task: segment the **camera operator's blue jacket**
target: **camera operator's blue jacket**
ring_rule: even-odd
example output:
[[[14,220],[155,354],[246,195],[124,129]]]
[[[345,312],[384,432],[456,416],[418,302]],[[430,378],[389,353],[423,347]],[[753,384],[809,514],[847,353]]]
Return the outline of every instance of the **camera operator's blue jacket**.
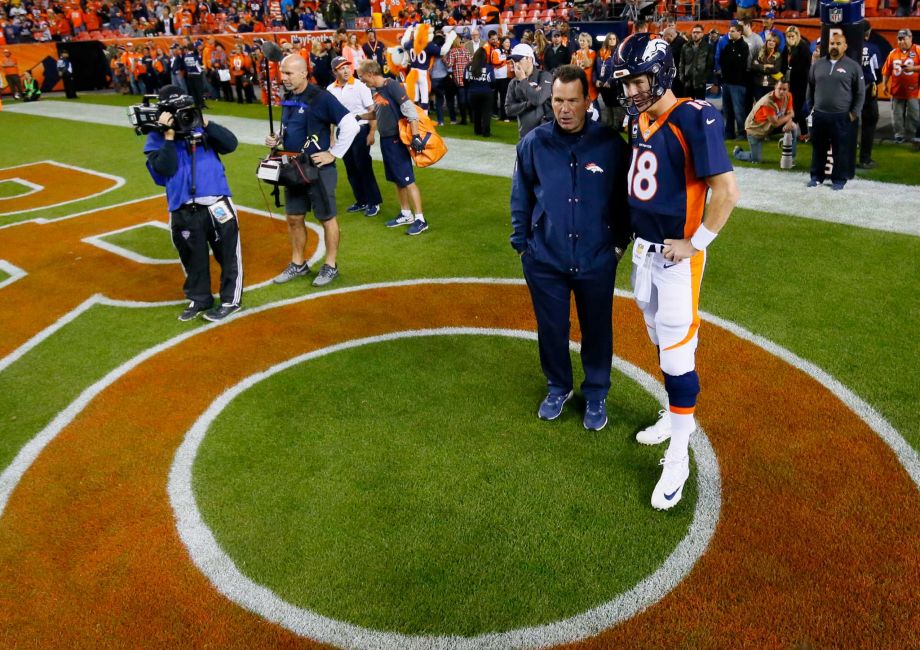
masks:
[[[191,194],[192,166],[191,148],[186,138],[177,137],[171,142],[166,140],[163,134],[156,132],[148,134],[143,152],[148,156],[147,167],[155,183],[166,188],[168,207],[172,213],[196,197],[215,196],[231,196],[223,165],[218,155],[234,152],[238,141],[231,131],[213,122],[209,122],[206,128],[197,128],[196,131],[205,135],[204,142],[195,147],[195,197]]]
[[[535,259],[563,273],[574,274],[591,270],[614,256],[614,247],[626,248],[630,235],[626,177],[629,161],[629,147],[615,132],[589,119],[580,133],[574,135],[565,132],[552,122],[541,125],[527,134],[517,146],[517,160],[512,182],[511,205],[512,233],[510,239],[512,247],[520,253],[525,251]]]

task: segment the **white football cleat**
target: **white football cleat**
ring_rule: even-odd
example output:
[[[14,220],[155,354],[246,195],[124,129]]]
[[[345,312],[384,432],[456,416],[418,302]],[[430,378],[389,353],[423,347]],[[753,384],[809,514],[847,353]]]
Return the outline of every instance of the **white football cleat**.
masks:
[[[683,487],[689,476],[689,456],[685,455],[680,458],[673,459],[666,453],[659,463],[663,466],[662,474],[652,493],[651,504],[656,510],[666,510],[672,508],[681,500]]]
[[[640,431],[636,434],[636,441],[644,445],[656,445],[668,440],[671,436],[671,426],[670,415],[667,410],[659,410],[659,420],[654,424],[647,428]]]

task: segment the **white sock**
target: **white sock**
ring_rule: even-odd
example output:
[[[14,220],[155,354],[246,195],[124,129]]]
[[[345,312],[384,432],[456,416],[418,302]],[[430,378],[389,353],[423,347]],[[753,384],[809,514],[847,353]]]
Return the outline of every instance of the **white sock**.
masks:
[[[669,414],[672,433],[668,450],[667,455],[676,458],[682,458],[686,456],[688,452],[689,441],[691,433],[695,430],[696,426],[695,420],[693,414],[679,414],[672,411]]]
[[[401,209],[401,212],[402,216],[407,217],[412,217],[412,215],[411,210],[407,209]]]
[[[416,213],[414,216],[415,219],[418,220],[424,221],[425,220],[423,214],[424,213],[419,212],[421,213]]]

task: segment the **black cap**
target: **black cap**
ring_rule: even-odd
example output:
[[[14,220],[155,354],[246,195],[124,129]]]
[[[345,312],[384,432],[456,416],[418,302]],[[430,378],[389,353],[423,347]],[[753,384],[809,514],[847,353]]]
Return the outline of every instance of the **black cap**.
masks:
[[[184,95],[184,93],[180,87],[172,83],[161,88],[158,92],[158,97],[159,101],[167,101],[174,98],[179,97]]]

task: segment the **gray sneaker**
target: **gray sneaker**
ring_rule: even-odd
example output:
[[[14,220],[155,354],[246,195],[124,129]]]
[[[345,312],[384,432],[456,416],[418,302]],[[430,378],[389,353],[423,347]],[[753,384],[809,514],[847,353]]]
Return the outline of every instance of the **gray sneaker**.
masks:
[[[320,287],[325,286],[332,282],[338,275],[337,267],[333,267],[324,263],[312,284],[315,287]]]
[[[298,277],[309,275],[310,269],[307,263],[305,261],[301,266],[291,262],[280,274],[273,279],[273,282],[277,284],[283,284],[292,280]]]

